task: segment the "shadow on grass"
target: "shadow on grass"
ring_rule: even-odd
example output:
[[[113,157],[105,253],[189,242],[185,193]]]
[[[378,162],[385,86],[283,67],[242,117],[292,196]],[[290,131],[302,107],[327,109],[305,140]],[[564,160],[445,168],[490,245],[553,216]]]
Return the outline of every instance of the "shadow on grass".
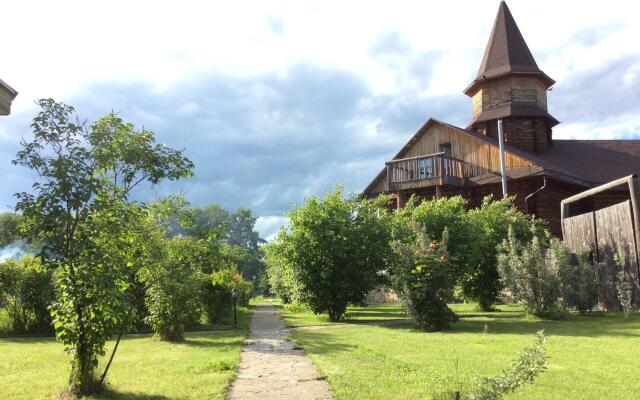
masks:
[[[183,341],[179,342],[167,342],[169,343],[177,345],[194,347],[209,348],[214,347],[223,351],[227,349],[231,350],[238,347],[243,345],[245,339],[241,338],[231,341],[226,341],[222,343],[210,340],[199,340],[191,338],[188,338]]]
[[[533,317],[528,317],[523,314],[510,316],[504,315],[488,315],[484,314],[477,316],[459,315],[460,320],[452,325],[450,329],[443,333],[448,334],[476,334],[483,333],[486,325],[487,335],[500,334],[530,335],[542,329],[549,335],[573,337],[587,337],[594,338],[607,336],[636,338],[640,338],[640,314],[635,315],[625,321],[622,315],[616,313],[598,314],[590,316],[583,316],[575,315],[566,320],[545,320]],[[387,329],[395,329],[422,332],[413,325],[412,320],[405,323],[385,324],[385,320],[377,324],[361,324],[365,325],[374,325]]]
[[[132,400],[168,400],[172,399],[163,395],[157,395],[140,393],[120,391],[113,389],[108,388],[104,392],[98,395],[93,398],[104,400],[125,400],[123,399]]]
[[[381,319],[385,318],[396,319],[405,319],[409,318],[403,313],[398,311],[389,310],[379,311],[373,311],[365,310],[361,311],[359,310],[357,311],[349,311],[347,315],[347,320],[373,318]]]

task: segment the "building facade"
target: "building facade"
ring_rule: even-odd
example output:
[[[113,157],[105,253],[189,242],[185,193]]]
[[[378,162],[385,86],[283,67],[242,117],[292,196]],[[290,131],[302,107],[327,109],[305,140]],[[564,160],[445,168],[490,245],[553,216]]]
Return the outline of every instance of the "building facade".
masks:
[[[370,199],[384,193],[394,198],[394,207],[402,207],[410,196],[426,199],[461,195],[468,200],[469,207],[477,207],[488,194],[501,199],[502,193],[498,136],[498,120],[502,120],[505,143],[505,160],[508,194],[515,197],[515,204],[522,211],[547,220],[551,231],[560,237],[560,200],[584,190],[627,175],[640,172],[640,140],[558,140],[553,138],[553,128],[560,122],[550,114],[547,105],[547,94],[555,81],[539,68],[504,0],[500,5],[477,76],[463,92],[471,98],[472,112],[470,122],[463,128],[430,118],[409,140],[364,190],[364,196]],[[586,211],[626,200],[629,194],[624,190],[610,190],[580,205]]]

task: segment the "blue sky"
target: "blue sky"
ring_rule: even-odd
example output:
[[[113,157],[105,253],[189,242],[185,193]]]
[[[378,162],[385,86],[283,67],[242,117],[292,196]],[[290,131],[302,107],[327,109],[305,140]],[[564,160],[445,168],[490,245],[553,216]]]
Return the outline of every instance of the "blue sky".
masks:
[[[197,166],[194,179],[150,189],[144,194],[148,200],[171,193],[183,193],[195,206],[216,202],[228,208],[249,207],[260,217],[258,228],[266,238],[284,221],[284,212],[310,195],[320,195],[340,183],[349,191],[360,192],[385,163],[430,116],[462,126],[470,119],[471,101],[461,92],[475,76],[499,3],[495,1],[410,2],[278,1],[233,2],[83,1],[34,2],[29,0],[3,4],[3,31],[11,33],[3,44],[0,77],[20,92],[10,117],[0,117],[0,210],[13,208],[13,192],[30,189],[31,179],[25,170],[9,164],[19,147],[19,139],[30,135],[29,123],[37,111],[32,100],[49,96],[74,105],[82,118],[93,120],[113,110],[129,121],[153,130],[161,142],[184,149]],[[640,138],[640,30],[637,18],[639,7],[632,1],[574,2],[511,0],[509,6],[540,68],[558,82],[549,94],[549,111],[562,122],[554,130],[555,138]]]

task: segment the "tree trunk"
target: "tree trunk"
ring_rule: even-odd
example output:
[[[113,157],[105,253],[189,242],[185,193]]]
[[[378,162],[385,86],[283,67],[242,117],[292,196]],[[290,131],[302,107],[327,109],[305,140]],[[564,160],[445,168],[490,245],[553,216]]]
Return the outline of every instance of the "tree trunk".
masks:
[[[85,325],[82,321],[83,311],[79,306],[76,310],[78,317],[78,324],[79,332],[78,341],[76,347],[76,353],[72,362],[72,369],[69,382],[70,390],[76,397],[82,397],[98,393],[102,390],[96,375],[96,364],[87,339],[85,331]]]

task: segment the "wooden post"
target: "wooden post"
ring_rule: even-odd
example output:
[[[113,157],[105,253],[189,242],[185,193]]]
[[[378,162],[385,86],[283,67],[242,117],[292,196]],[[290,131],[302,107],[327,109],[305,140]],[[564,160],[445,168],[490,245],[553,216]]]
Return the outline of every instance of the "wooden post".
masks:
[[[499,146],[499,151],[500,151],[499,155],[501,171],[501,176],[503,197],[507,197],[507,182],[505,162],[504,138],[503,130],[502,119],[498,119],[498,124]]]
[[[403,208],[405,205],[405,197],[403,192],[402,191],[398,191],[397,193],[398,205],[398,209],[401,208]]]
[[[640,178],[636,175],[632,175],[629,180],[629,187],[631,202],[631,207],[633,216],[633,220],[635,239],[636,261],[637,271],[637,275],[640,280],[640,254],[638,254],[640,247],[640,182]]]
[[[435,198],[438,199],[442,198],[442,192],[441,185],[436,185],[435,188]]]

